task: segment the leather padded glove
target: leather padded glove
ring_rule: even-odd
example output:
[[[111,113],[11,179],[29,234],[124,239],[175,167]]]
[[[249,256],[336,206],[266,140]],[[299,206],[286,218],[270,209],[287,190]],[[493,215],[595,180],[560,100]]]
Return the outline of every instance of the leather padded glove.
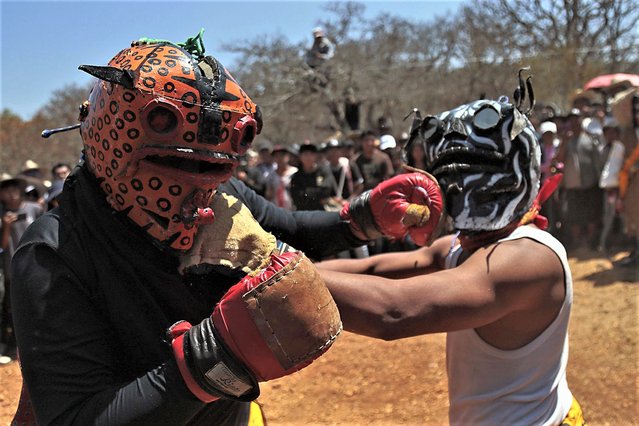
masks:
[[[355,235],[362,235],[370,240],[383,236],[400,239],[409,235],[415,243],[421,246],[428,244],[435,238],[443,217],[444,205],[444,198],[436,179],[428,173],[421,171],[416,171],[411,173],[400,174],[380,183],[373,189],[363,193],[344,206],[340,214],[343,219],[349,221]]]
[[[259,394],[258,382],[272,380],[292,373],[305,367],[327,350],[342,330],[342,325],[336,305],[314,265],[300,252],[289,252],[281,254],[273,252],[264,267],[245,277],[228,290],[216,306],[212,315],[194,327],[185,322],[178,322],[169,329],[176,361],[186,384],[194,395],[202,401],[209,402],[221,397],[247,401],[255,399]]]

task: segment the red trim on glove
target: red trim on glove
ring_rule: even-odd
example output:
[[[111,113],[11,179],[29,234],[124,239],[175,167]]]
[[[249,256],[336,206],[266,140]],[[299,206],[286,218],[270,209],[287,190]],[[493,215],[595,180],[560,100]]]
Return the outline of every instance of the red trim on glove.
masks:
[[[196,398],[203,402],[208,403],[221,399],[219,397],[211,395],[199,386],[191,374],[185,360],[183,345],[184,335],[192,326],[188,321],[181,321],[170,327],[169,331],[173,339],[171,343],[175,359],[182,377],[187,387]]]
[[[237,284],[231,287],[215,307],[212,317],[215,328],[226,348],[244,365],[248,368],[258,381],[268,381],[290,373],[284,369],[265,340],[253,317],[248,310],[244,295],[265,283],[299,256],[299,252],[288,252],[278,255],[272,254],[267,266],[254,275],[247,275]]]

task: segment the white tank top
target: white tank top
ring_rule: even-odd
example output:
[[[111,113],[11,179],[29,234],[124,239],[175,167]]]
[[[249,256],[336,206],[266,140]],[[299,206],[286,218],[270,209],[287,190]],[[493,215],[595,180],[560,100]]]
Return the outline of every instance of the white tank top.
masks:
[[[568,359],[568,325],[572,302],[572,279],[564,246],[549,233],[530,226],[521,226],[501,241],[529,238],[539,242],[554,251],[562,263],[565,280],[565,298],[559,313],[552,323],[537,337],[525,346],[515,350],[500,350],[483,341],[473,329],[447,333],[447,369],[449,384],[449,419],[451,425],[557,425],[566,417],[572,402],[572,395],[566,382],[566,367]],[[461,249],[456,245],[449,255],[451,263],[448,268],[456,266]]]

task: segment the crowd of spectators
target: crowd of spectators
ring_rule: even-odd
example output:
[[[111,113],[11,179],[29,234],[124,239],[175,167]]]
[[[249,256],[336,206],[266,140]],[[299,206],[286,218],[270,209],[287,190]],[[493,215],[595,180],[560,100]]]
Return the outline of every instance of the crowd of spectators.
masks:
[[[612,256],[613,249],[628,248],[631,254],[615,263],[634,267],[637,263],[637,241],[635,221],[626,214],[627,203],[620,187],[620,177],[636,174],[637,164],[630,159],[632,151],[636,145],[636,135],[623,141],[624,125],[614,118],[604,96],[600,102],[591,94],[576,95],[569,110],[564,113],[550,105],[542,105],[531,118],[538,132],[541,148],[542,183],[556,173],[563,173],[561,185],[544,205],[542,211],[549,221],[549,231],[562,240],[571,254],[583,249],[597,252],[603,256]],[[239,169],[238,177],[259,193],[278,205],[297,210],[338,210],[351,198],[396,174],[405,172],[404,163],[424,170],[424,150],[422,144],[412,144],[407,148],[408,135],[406,131],[394,136],[388,127],[380,126],[374,130],[366,130],[318,142],[305,141],[301,144],[284,145],[272,143],[264,139],[256,143],[255,152],[249,152],[245,166]],[[381,239],[371,242],[366,248],[366,253],[373,254],[382,252],[413,249],[414,245],[410,240],[398,242]]]
[[[626,196],[637,191],[636,187],[628,189],[627,177],[637,173],[637,161],[631,159],[631,153],[637,146],[636,124],[639,120],[637,107],[631,107],[632,113],[625,122],[618,121],[622,114],[613,114],[611,104],[615,98],[628,95],[636,100],[636,89],[631,89],[626,93],[584,92],[577,93],[568,112],[564,114],[550,108],[541,108],[535,118],[542,150],[542,182],[547,180],[553,174],[561,172],[563,176],[560,188],[544,206],[542,211],[549,219],[550,231],[562,240],[570,253],[585,249],[598,251],[600,255],[611,256],[613,247],[621,246],[630,248],[630,255],[618,261],[619,266],[637,266],[637,218],[633,208],[633,197]]]

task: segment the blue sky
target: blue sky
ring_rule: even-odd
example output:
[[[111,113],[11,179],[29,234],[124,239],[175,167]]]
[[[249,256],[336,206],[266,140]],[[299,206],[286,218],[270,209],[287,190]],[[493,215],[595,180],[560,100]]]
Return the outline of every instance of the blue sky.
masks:
[[[0,109],[8,108],[27,120],[51,98],[52,92],[72,83],[85,84],[91,77],[76,68],[82,64],[104,64],[121,49],[127,47],[131,41],[144,36],[181,42],[205,27],[204,44],[208,53],[215,56],[232,71],[234,58],[230,53],[216,49],[216,43],[227,43],[276,34],[283,35],[292,43],[311,43],[311,30],[320,20],[332,16],[326,10],[327,2],[307,1],[199,1],[195,2],[163,1],[14,1],[0,0],[1,56]],[[374,17],[385,12],[415,21],[429,21],[457,9],[460,0],[443,1],[362,1],[366,8],[366,17]]]

